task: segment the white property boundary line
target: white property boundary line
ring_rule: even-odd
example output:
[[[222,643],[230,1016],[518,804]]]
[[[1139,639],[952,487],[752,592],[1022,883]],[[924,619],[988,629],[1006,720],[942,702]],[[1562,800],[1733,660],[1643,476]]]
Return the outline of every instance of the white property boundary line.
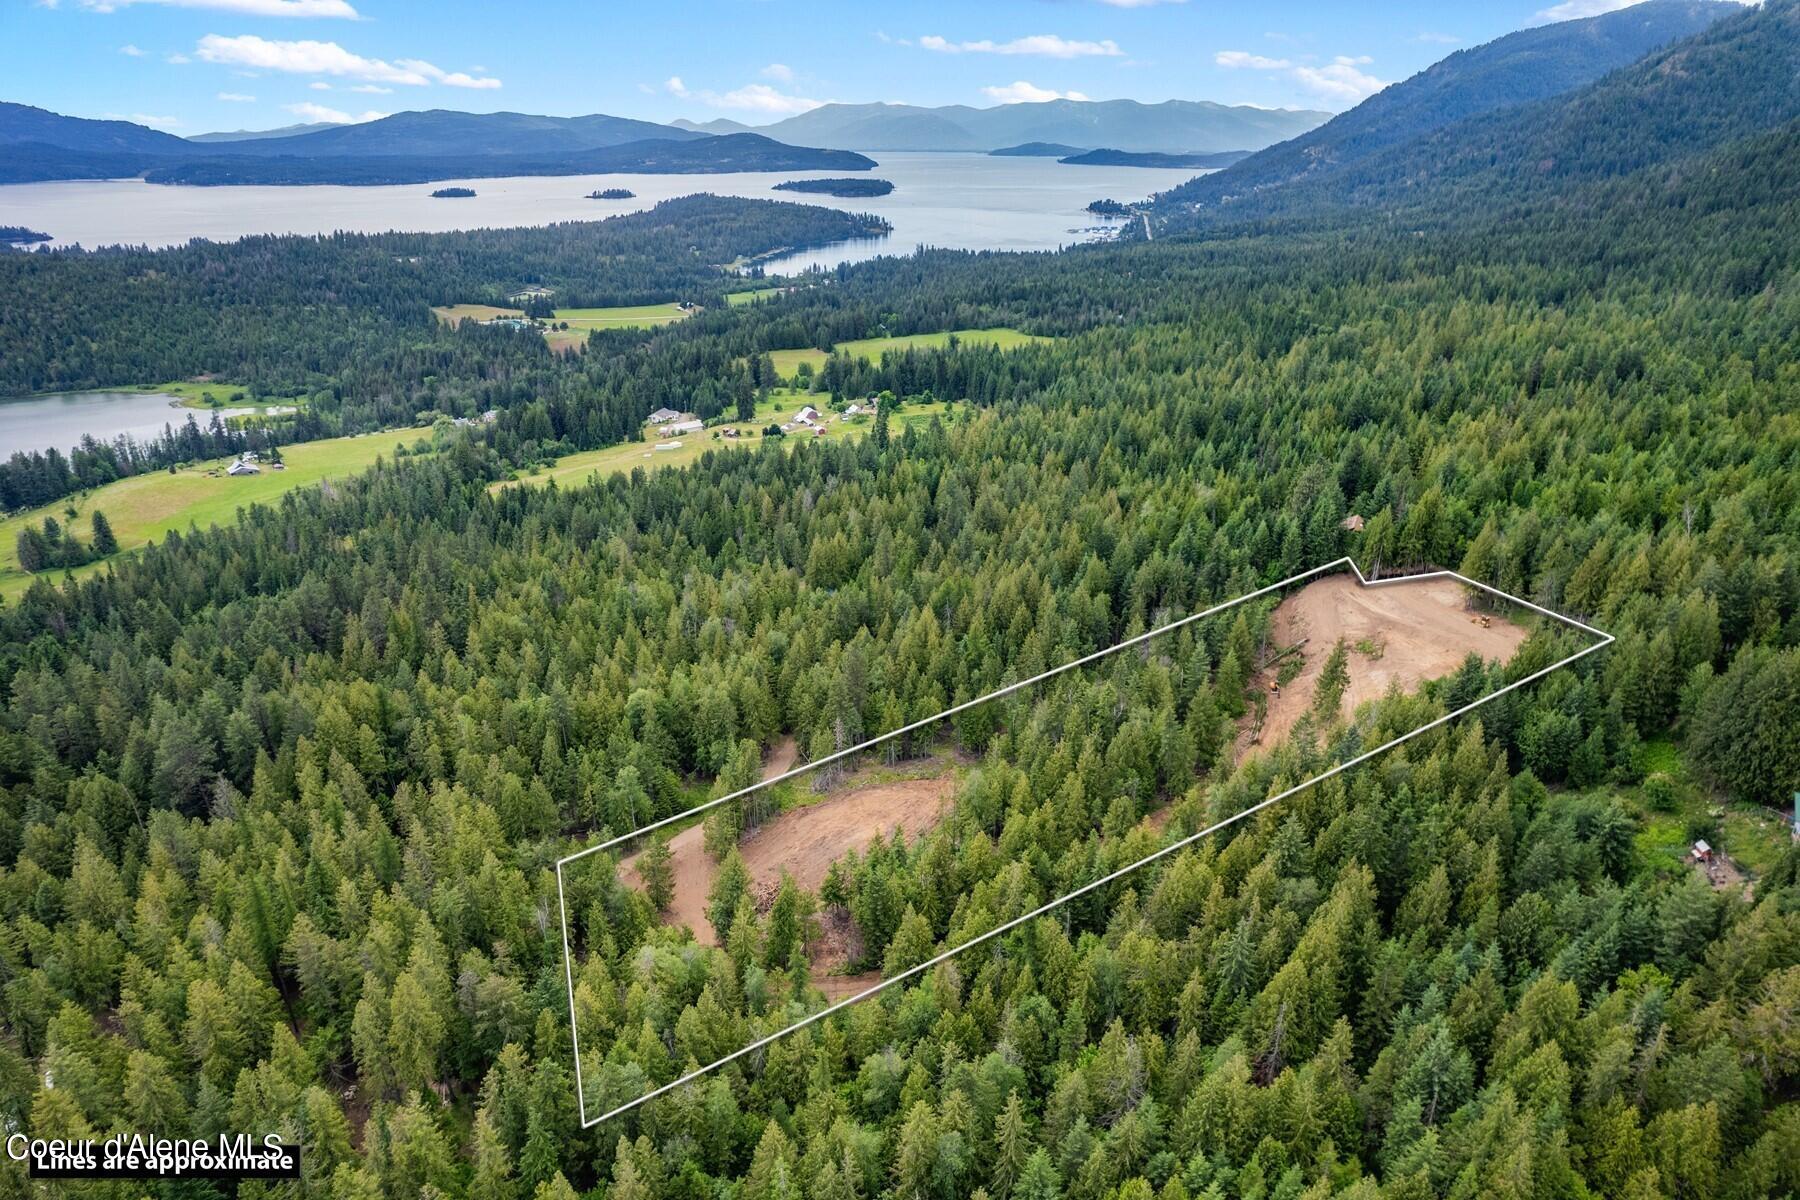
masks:
[[[1348,555],[1084,656],[770,778],[558,860],[555,865],[579,1113],[584,1129],[625,1113],[858,1002],[915,977],[962,952],[1020,926],[1257,813],[1551,673],[1615,642],[1613,635],[1453,571],[1441,570],[1374,580],[1367,579],[1353,559]],[[566,865],[874,746],[1225,611],[1233,607],[1347,565],[1362,587],[1376,587],[1448,577],[1594,636],[1600,640],[1568,656],[1177,841],[842,1000],[590,1120],[586,1114],[563,872]]]

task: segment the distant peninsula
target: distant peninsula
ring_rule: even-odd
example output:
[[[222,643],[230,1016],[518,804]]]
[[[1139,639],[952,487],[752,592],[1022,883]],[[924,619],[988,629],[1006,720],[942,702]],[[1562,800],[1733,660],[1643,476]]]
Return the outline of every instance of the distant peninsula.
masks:
[[[1050,157],[1059,159],[1077,156],[1086,153],[1086,148],[1053,142],[1033,141],[1017,145],[991,150],[987,153],[991,156],[1012,157]]]
[[[773,190],[778,190],[827,195],[844,198],[867,198],[887,195],[894,190],[894,186],[889,180],[874,178],[827,178],[825,179],[793,180],[773,185]]]
[[[0,226],[0,244],[9,245],[29,244],[51,240],[50,235],[21,226],[10,226]]]
[[[623,200],[635,198],[635,193],[625,188],[613,187],[594,191],[588,194],[588,199],[613,200]]]
[[[1117,166],[1161,168],[1195,168],[1202,169],[1226,167],[1248,156],[1249,151],[1230,151],[1201,154],[1181,154],[1150,152],[1130,152],[1113,149],[1098,149],[1060,158],[1058,162],[1071,165]]]
[[[452,186],[435,190],[430,194],[434,198],[473,198],[477,194],[472,188]]]
[[[315,157],[259,156],[221,154],[150,166],[143,176],[149,183],[206,186],[245,185],[383,185],[420,183],[443,179],[626,173],[643,174],[694,174],[777,171],[867,171],[877,166],[874,160],[855,152],[791,146],[754,133],[687,139],[649,139],[572,152],[417,156],[341,155]]]

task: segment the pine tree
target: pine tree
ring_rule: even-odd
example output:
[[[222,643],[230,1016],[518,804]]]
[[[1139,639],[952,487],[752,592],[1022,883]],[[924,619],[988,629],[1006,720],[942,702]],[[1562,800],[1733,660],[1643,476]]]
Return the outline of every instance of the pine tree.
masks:
[[[675,884],[672,863],[672,854],[666,837],[654,834],[636,864],[638,874],[644,885],[645,891],[654,909],[659,913],[666,911],[673,898]]]
[[[1313,707],[1314,712],[1322,722],[1328,724],[1336,720],[1349,679],[1347,664],[1347,649],[1343,639],[1339,638],[1326,658],[1316,685]]]
[[[91,515],[92,538],[91,549],[94,556],[105,557],[116,553],[118,549],[118,542],[108,520],[102,511],[95,509]]]

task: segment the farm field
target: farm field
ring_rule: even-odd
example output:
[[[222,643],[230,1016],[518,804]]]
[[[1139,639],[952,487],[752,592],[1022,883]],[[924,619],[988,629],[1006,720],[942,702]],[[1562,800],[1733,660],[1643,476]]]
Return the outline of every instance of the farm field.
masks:
[[[552,465],[537,472],[492,484],[490,492],[518,483],[540,485],[554,479],[560,487],[578,484],[591,474],[627,473],[638,466],[648,470],[692,464],[707,451],[740,446],[754,447],[764,440],[761,431],[770,422],[790,418],[801,405],[814,402],[809,393],[780,388],[758,407],[755,421],[729,422],[675,439],[681,446],[670,450],[654,450],[655,441],[632,442],[566,455]],[[909,424],[924,422],[949,410],[945,402],[905,406],[896,415],[890,431],[897,433]],[[861,434],[871,428],[867,419],[847,424],[831,420],[823,439],[809,434],[791,434],[782,440],[789,446],[810,440],[826,440]],[[744,436],[736,440],[712,439],[714,428],[722,429],[736,426]]]
[[[210,460],[171,473],[164,471],[136,476],[0,521],[0,597],[13,598],[27,590],[35,577],[19,569],[16,546],[18,534],[28,524],[39,524],[48,516],[73,529],[84,542],[91,534],[90,513],[97,508],[106,514],[124,554],[176,530],[232,523],[239,509],[256,502],[270,502],[285,493],[333,477],[342,477],[371,467],[378,456],[390,457],[409,431],[390,431],[297,444],[281,450],[287,469],[248,476],[207,475],[207,470],[223,468],[229,459]],[[102,570],[109,559],[74,569],[77,578]],[[61,580],[63,570],[42,573],[44,578]]]
[[[963,344],[994,346],[1001,349],[1011,349],[1036,342],[1046,342],[1052,339],[1007,327],[995,327],[853,340],[837,344],[833,350],[874,362],[889,351],[924,348],[943,348],[953,337]],[[829,358],[828,352],[815,348],[771,351],[770,356],[779,377],[791,378],[801,363],[808,363],[817,371]]]
[[[684,319],[691,314],[676,303],[603,308],[567,308],[555,310],[554,319],[559,322],[566,321],[574,328],[598,329],[649,328],[671,323]]]

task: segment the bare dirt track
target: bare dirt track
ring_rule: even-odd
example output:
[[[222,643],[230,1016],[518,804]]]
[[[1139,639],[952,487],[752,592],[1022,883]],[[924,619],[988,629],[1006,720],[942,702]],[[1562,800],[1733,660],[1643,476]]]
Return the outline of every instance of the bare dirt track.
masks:
[[[1305,640],[1303,669],[1270,698],[1259,742],[1266,746],[1280,741],[1312,706],[1319,676],[1336,641],[1342,637],[1348,650],[1349,682],[1340,705],[1341,716],[1384,694],[1391,685],[1409,693],[1428,681],[1453,674],[1471,651],[1490,661],[1507,661],[1527,638],[1528,630],[1496,613],[1484,627],[1463,585],[1446,578],[1365,588],[1349,575],[1334,575],[1313,582],[1281,602],[1272,617],[1270,639],[1271,652]],[[1254,683],[1266,692],[1275,669],[1272,665]]]
[[[776,886],[784,869],[805,889],[816,892],[833,863],[851,848],[862,850],[876,837],[889,838],[896,829],[904,829],[910,839],[934,828],[946,813],[956,782],[953,774],[857,786],[854,777],[844,789],[825,799],[781,812],[738,845],[755,888]],[[705,852],[703,825],[694,825],[676,834],[669,842],[674,873],[674,897],[663,919],[670,924],[687,924],[702,945],[718,945],[718,938],[705,913],[717,866]],[[620,863],[620,877],[628,886],[640,887],[635,854]],[[766,767],[775,768],[781,749],[779,744]],[[784,766],[764,772],[767,779],[789,768]]]

